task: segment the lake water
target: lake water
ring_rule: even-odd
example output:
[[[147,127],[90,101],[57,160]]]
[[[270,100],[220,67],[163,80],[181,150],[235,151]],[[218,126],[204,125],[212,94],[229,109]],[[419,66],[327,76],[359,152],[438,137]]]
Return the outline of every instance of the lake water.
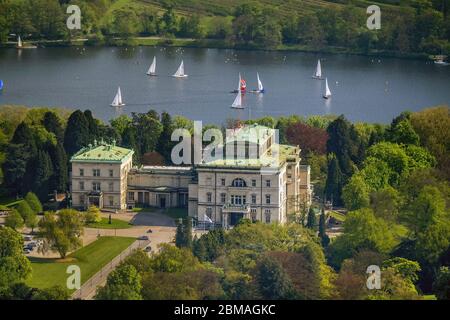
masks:
[[[276,116],[296,114],[304,116],[316,114],[343,114],[352,121],[388,122],[402,111],[407,110],[415,111],[438,104],[450,104],[450,66],[437,66],[430,62],[389,58],[376,58],[359,56],[253,51],[206,49],[143,47],[129,48],[93,47],[71,48],[42,48],[31,50],[0,49],[0,78],[5,83],[0,95],[0,104],[14,104],[32,106],[54,106],[72,108],[91,109],[96,117],[108,120],[122,113],[143,112],[153,109],[181,115],[208,123],[222,124],[227,118],[249,119],[269,115]],[[237,87],[239,71],[247,82],[247,88],[256,88],[256,71],[259,75],[267,92],[263,95],[247,93],[244,97],[245,110],[230,109],[235,96],[229,92]],[[328,100],[323,99],[324,81],[311,79],[318,58],[321,58],[323,71],[327,77],[333,96]],[[109,107],[120,85],[126,107],[119,109]],[[169,76],[175,72],[183,58],[187,79],[177,79]],[[149,77],[145,74],[155,54],[157,58],[157,77]]]

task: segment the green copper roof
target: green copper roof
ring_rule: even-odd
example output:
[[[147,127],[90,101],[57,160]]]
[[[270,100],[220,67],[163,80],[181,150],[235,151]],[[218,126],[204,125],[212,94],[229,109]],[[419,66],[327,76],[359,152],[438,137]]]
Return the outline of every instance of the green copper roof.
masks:
[[[94,143],[95,144],[82,149],[78,152],[71,158],[71,162],[108,162],[121,163],[133,155],[134,151],[126,148],[116,146],[115,144],[108,144],[101,142],[100,144]]]
[[[232,136],[227,137],[226,143],[237,141],[247,141],[250,143],[260,144],[264,142],[266,137],[274,134],[274,129],[269,128],[261,125],[255,124],[251,124],[253,125],[248,125],[238,129],[236,131]]]
[[[281,166],[287,161],[291,160],[298,161],[299,159],[300,149],[294,146],[278,144],[279,145],[273,145],[270,150],[271,152],[267,152],[258,159],[229,159],[217,160],[201,164],[197,166],[201,167],[230,167],[255,168],[271,167],[272,168]],[[277,152],[277,156],[276,156],[272,152]],[[274,149],[278,146],[278,150]]]

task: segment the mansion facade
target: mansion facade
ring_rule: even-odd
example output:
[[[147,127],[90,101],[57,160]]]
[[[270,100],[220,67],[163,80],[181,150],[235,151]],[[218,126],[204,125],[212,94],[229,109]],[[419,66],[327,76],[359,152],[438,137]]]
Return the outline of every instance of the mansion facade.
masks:
[[[252,125],[236,129],[227,135],[223,145],[224,159],[206,161],[190,166],[149,166],[133,167],[132,162],[133,151],[103,142],[93,144],[81,150],[71,158],[72,168],[71,185],[72,205],[77,208],[84,209],[91,205],[95,205],[103,209],[116,210],[130,209],[136,206],[163,208],[186,207],[190,216],[201,221],[208,221],[226,228],[234,226],[240,219],[245,218],[266,223],[276,222],[283,223],[287,221],[287,216],[309,208],[312,198],[312,188],[310,182],[310,167],[300,164],[300,147],[277,144],[276,130],[257,125]]]

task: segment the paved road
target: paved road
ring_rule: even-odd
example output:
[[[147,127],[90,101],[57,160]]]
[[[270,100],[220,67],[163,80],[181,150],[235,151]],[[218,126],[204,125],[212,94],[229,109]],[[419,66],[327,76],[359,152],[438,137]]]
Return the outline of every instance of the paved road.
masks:
[[[141,212],[139,213],[134,215],[134,216],[130,221],[133,225],[138,226],[157,226],[170,227],[174,227],[176,226],[173,219],[163,213],[157,212]]]

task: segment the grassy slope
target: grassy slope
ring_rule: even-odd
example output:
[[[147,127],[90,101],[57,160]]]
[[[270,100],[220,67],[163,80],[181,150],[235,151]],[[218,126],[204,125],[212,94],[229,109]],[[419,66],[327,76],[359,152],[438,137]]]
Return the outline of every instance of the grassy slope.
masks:
[[[109,218],[101,218],[103,219],[99,222],[89,224],[88,227],[92,228],[105,229],[126,229],[131,227],[131,226],[127,221],[116,219],[111,219],[111,224],[109,224]]]
[[[216,16],[221,16],[230,17],[233,13],[235,8],[244,2],[241,0],[172,0],[168,1],[164,0],[113,0],[103,17],[102,22],[109,21],[113,11],[126,6],[131,6],[135,8],[151,8],[161,13],[164,11],[165,3],[172,2],[175,12],[181,15],[189,15],[195,13],[202,16],[204,25],[208,23],[207,17]],[[318,0],[254,0],[249,2],[259,3],[265,8],[274,10],[274,13],[283,16],[295,12],[301,16],[318,10],[324,7],[335,8],[341,8],[348,5],[330,1]],[[376,4],[383,10],[395,11],[399,6],[391,4],[385,2],[393,2],[396,0],[380,0],[376,1],[358,0],[353,0],[352,4],[364,11],[369,5]],[[411,0],[410,3],[416,2]]]
[[[91,277],[110,261],[133,243],[137,239],[122,237],[101,237],[100,239],[80,249],[69,256],[68,258],[73,258],[73,261],[67,262],[58,262],[58,259],[54,259],[34,258],[31,260],[32,264],[32,276],[25,282],[30,286],[38,288],[44,288],[59,285],[65,287],[68,275],[65,271],[69,265],[78,265],[81,270],[81,282],[83,283]]]

